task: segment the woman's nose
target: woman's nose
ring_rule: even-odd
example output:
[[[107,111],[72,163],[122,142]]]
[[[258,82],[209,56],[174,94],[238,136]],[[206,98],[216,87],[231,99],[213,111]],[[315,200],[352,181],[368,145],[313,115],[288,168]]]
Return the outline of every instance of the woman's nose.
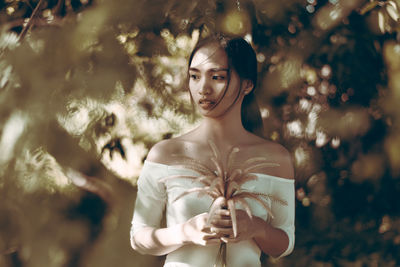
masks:
[[[200,87],[198,93],[201,95],[207,95],[211,94],[212,89],[207,78],[203,78],[200,84]]]

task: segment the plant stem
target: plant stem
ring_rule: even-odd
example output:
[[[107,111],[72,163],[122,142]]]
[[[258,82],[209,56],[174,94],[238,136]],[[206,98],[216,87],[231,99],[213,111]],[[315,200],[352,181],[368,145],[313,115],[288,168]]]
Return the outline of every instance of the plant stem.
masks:
[[[227,244],[223,242],[220,245],[216,260],[214,266],[215,267],[226,267],[227,265],[226,260],[226,256]]]
[[[27,23],[21,32],[18,39],[19,39],[20,42],[23,39],[27,32],[30,28],[34,20],[38,13],[39,9],[41,6],[43,2],[43,0],[40,0],[39,2],[33,11],[30,18],[29,19]]]

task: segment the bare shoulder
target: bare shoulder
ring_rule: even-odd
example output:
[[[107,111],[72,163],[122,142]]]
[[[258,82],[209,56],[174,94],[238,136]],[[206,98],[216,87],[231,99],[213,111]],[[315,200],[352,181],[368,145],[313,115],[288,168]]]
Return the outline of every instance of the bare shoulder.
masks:
[[[280,165],[272,168],[268,168],[262,171],[267,174],[284,178],[289,179],[294,179],[294,169],[292,161],[292,157],[289,151],[285,147],[280,144],[271,141],[265,140],[260,144],[254,147],[253,153],[257,155],[257,156],[261,156],[266,158],[272,162],[278,163]]]
[[[165,139],[167,140],[162,140],[155,144],[150,150],[147,156],[146,160],[157,163],[166,164],[170,163],[169,162],[168,160],[172,154],[175,154],[179,148],[179,143],[174,139]]]

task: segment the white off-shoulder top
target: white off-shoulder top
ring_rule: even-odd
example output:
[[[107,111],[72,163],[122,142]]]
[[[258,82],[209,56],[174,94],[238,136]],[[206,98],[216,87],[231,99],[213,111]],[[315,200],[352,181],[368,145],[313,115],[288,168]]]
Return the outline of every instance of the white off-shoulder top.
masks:
[[[187,179],[178,178],[159,182],[160,178],[180,174],[197,175],[194,171],[154,162],[145,161],[142,171],[137,183],[138,189],[131,229],[131,238],[143,227],[148,226],[160,229],[163,215],[165,211],[167,227],[184,222],[201,213],[208,212],[213,200],[208,196],[199,197],[196,193],[189,194],[176,201],[172,201],[185,190],[202,185]],[[255,173],[259,179],[246,182],[242,185],[242,189],[254,192],[260,192],[272,195],[286,201],[288,206],[272,201],[268,203],[273,212],[273,219],[262,206],[252,199],[246,199],[251,208],[253,215],[268,221],[271,225],[284,231],[288,236],[289,244],[286,250],[280,257],[290,254],[293,249],[295,238],[294,230],[295,205],[294,180],[259,173]],[[167,255],[164,267],[212,267],[217,256],[219,245],[204,246],[192,245],[185,245]],[[254,267],[261,266],[260,259],[261,251],[253,240],[248,240],[235,243],[227,243],[227,267]],[[243,207],[236,205],[239,209]]]

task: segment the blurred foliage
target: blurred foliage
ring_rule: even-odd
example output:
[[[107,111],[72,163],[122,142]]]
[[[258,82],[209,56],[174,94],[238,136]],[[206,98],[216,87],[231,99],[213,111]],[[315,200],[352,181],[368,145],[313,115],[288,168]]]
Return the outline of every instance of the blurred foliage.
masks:
[[[263,255],[264,266],[400,266],[400,223],[398,197],[400,190],[400,55],[399,0],[349,0],[196,0],[192,1],[162,0],[5,0],[0,3],[0,256],[0,266],[160,266],[163,258],[143,256],[131,250],[129,243],[129,228],[135,196],[135,181],[149,148],[158,141],[185,132],[197,123],[198,115],[193,112],[186,86],[186,68],[188,55],[198,39],[217,31],[243,36],[252,41],[257,53],[260,77],[256,92],[264,123],[264,136],[283,144],[292,152],[296,171],[296,246],[292,255],[277,261]]]

